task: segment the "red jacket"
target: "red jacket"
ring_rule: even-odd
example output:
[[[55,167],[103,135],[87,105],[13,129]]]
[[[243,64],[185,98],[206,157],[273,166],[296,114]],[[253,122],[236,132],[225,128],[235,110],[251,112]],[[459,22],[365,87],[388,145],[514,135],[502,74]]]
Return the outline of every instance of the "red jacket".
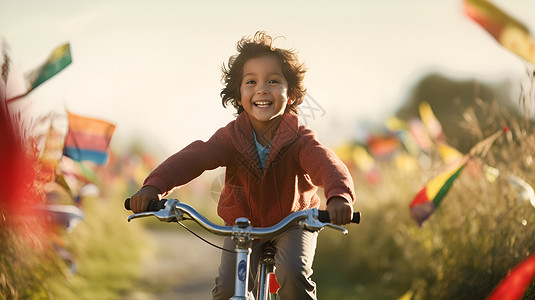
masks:
[[[291,213],[319,206],[321,200],[316,194],[318,186],[324,189],[326,200],[338,195],[353,203],[355,196],[352,178],[347,168],[333,152],[318,142],[313,131],[298,124],[298,117],[291,113],[285,113],[277,131],[271,142],[270,151],[263,171],[255,145],[252,126],[246,112],[242,112],[236,119],[217,131],[207,142],[195,141],[160,164],[145,180],[144,185],[154,185],[166,194],[176,187],[184,185],[204,172],[219,167],[226,167],[225,183],[218,205],[218,214],[226,224],[232,225],[238,217],[247,217],[253,226],[262,227],[272,226]]]

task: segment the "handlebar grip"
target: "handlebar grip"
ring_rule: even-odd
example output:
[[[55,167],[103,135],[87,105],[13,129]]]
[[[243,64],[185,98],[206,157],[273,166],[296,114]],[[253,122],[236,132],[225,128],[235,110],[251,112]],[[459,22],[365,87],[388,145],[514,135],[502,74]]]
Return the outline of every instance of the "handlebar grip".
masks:
[[[319,210],[318,213],[318,220],[321,222],[325,223],[329,223],[330,222],[330,218],[329,213],[327,210]],[[351,223],[354,223],[359,224],[361,219],[361,215],[360,212],[355,212],[354,211],[353,216]]]
[[[165,207],[166,199],[158,200],[154,199],[150,201],[146,210],[147,211],[158,211],[164,208]],[[130,202],[130,198],[127,198],[124,203],[125,209],[127,210],[131,210]]]

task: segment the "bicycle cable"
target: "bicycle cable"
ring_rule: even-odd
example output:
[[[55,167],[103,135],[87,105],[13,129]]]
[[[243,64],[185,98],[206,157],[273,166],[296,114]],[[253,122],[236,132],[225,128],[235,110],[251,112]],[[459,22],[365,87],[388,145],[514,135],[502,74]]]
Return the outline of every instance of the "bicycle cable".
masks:
[[[196,233],[185,225],[183,224],[179,221],[176,222],[185,229],[196,237],[208,244],[212,246],[221,250],[233,253],[236,251],[229,250],[220,246],[217,245],[207,240],[198,234]]]

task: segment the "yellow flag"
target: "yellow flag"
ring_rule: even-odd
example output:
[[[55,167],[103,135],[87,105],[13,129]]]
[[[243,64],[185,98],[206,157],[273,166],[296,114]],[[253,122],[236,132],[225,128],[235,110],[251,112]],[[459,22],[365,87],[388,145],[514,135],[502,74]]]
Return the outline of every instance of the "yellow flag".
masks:
[[[424,101],[420,103],[418,108],[419,110],[420,117],[428,132],[431,138],[435,141],[445,142],[446,140],[442,127],[439,121],[436,117],[429,103]]]

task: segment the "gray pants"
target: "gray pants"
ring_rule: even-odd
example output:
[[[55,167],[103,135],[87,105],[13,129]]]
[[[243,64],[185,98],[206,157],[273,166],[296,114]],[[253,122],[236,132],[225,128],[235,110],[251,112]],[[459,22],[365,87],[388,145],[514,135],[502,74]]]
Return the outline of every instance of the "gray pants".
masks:
[[[313,272],[312,267],[317,241],[318,232],[310,232],[296,227],[287,231],[274,239],[272,241],[276,249],[275,262],[276,272],[276,277],[280,287],[278,294],[281,300],[304,299],[316,299],[316,285],[310,278]],[[227,300],[234,296],[236,260],[235,253],[224,251],[222,253],[220,266],[218,272],[218,276],[215,280],[215,286],[212,291],[213,299],[220,300]],[[255,287],[255,281],[258,263],[261,255],[261,246],[264,241],[253,241],[250,265],[249,290],[248,299],[254,299],[252,291]],[[229,238],[225,238],[224,245],[224,249],[235,249],[235,243]]]

